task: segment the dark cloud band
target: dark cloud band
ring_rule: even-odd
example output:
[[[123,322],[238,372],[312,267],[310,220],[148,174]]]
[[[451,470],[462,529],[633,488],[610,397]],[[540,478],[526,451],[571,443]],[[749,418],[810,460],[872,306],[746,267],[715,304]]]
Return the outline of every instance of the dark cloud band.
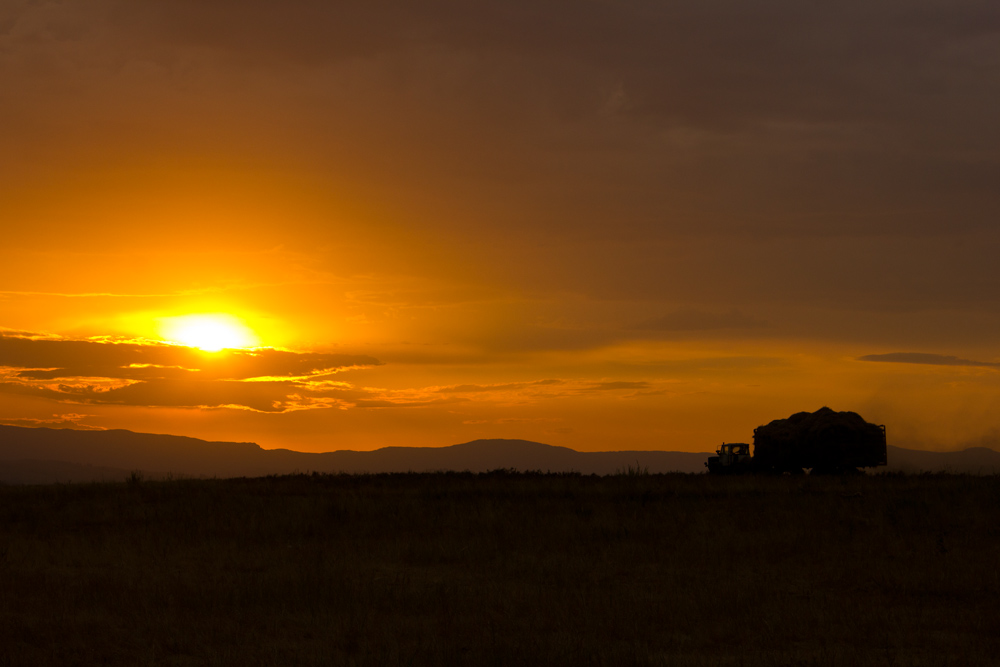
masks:
[[[230,407],[269,412],[353,404],[358,401],[371,399],[371,392],[353,389],[348,384],[325,381],[324,377],[347,369],[376,366],[383,363],[371,356],[303,353],[265,348],[208,353],[190,348],[151,342],[118,342],[61,339],[0,335],[0,392],[37,396],[70,403],[173,407]]]

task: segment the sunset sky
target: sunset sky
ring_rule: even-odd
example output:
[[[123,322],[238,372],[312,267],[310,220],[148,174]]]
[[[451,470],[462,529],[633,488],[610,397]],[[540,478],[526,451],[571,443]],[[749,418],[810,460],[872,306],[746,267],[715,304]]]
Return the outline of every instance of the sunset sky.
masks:
[[[228,0],[4,0],[0,16],[0,423],[169,433],[310,451],[448,445],[480,438],[521,438],[586,450],[653,449],[708,451],[724,441],[751,441],[753,427],[801,410],[851,410],[887,427],[889,444],[930,450],[1000,444],[1000,4],[983,0],[867,1],[717,0],[296,1]]]

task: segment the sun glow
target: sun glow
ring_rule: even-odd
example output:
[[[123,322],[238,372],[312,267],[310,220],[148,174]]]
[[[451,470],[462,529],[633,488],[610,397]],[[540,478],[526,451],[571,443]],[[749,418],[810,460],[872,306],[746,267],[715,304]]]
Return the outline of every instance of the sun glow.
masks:
[[[203,314],[166,318],[162,320],[161,330],[164,337],[169,341],[211,352],[216,352],[223,349],[244,348],[259,346],[260,342],[254,332],[236,317],[222,314]]]

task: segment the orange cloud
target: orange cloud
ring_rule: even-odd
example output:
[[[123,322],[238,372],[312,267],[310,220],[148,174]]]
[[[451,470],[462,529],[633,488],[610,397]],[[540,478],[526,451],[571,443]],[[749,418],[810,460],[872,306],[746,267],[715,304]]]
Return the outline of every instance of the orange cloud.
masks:
[[[175,407],[233,407],[265,412],[280,412],[353,403],[370,398],[370,392],[354,390],[346,383],[322,382],[323,378],[348,369],[381,365],[380,361],[370,356],[302,353],[267,348],[206,353],[191,348],[150,342],[114,342],[103,340],[77,340],[8,334],[0,336],[0,392],[36,396],[70,403]]]

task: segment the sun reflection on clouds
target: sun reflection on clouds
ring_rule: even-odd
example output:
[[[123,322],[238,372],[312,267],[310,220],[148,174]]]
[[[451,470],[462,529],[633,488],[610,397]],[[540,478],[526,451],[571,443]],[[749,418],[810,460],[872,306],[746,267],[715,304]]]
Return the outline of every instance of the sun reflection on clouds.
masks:
[[[285,412],[330,407],[358,406],[378,394],[330,377],[341,371],[382,365],[380,361],[370,356],[287,351],[265,346],[248,349],[225,348],[205,355],[202,347],[214,346],[211,340],[200,339],[189,341],[199,347],[149,340],[102,340],[0,335],[0,395],[30,396],[71,404],[218,409],[223,408],[267,412]]]
[[[261,342],[255,333],[241,320],[231,315],[217,314],[196,314],[173,317],[161,318],[159,327],[161,336],[168,341],[209,352],[217,352],[224,349],[243,349],[261,346]]]

